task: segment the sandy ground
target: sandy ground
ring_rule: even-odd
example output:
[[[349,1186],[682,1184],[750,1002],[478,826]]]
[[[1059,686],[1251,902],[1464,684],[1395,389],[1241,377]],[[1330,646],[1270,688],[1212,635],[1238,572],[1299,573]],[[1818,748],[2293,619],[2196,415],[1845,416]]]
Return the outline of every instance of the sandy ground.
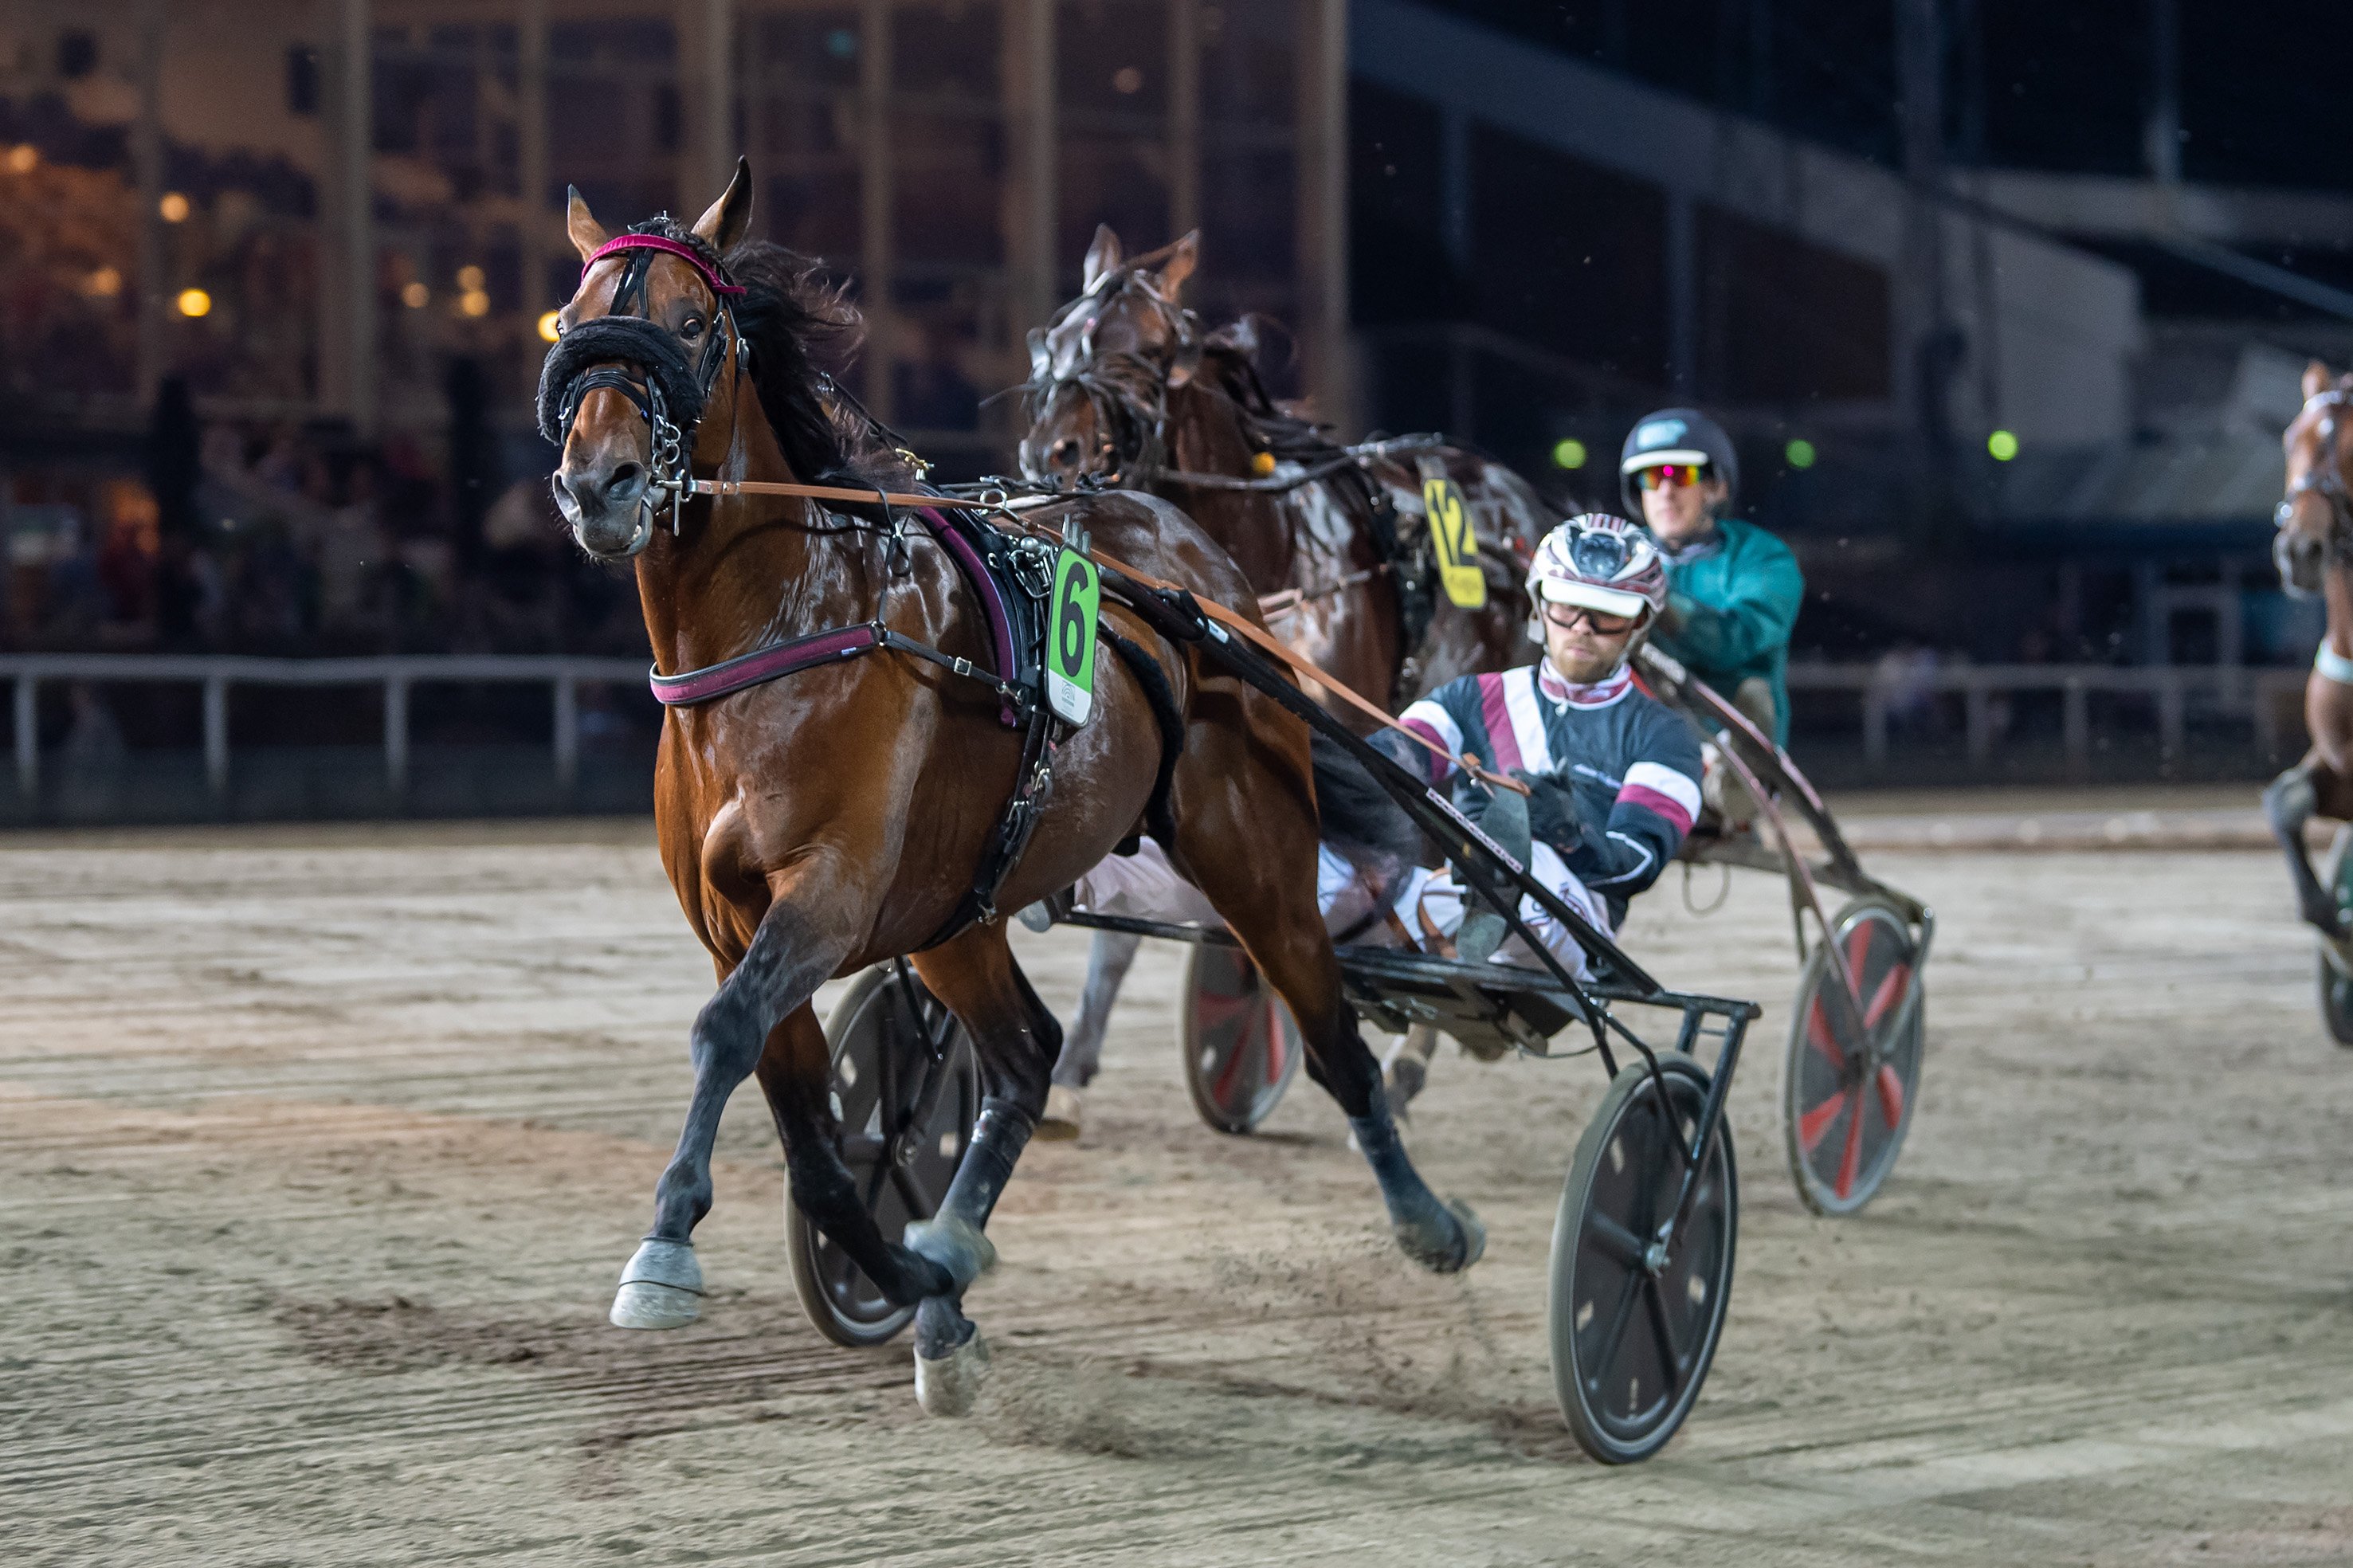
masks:
[[[1593,1063],[1440,1059],[1414,1147],[1437,1186],[1475,1203],[1492,1228],[1487,1260],[1458,1280],[1422,1276],[1396,1256],[1335,1107],[1303,1080],[1261,1137],[1221,1139],[1189,1114],[1169,1030],[1175,955],[1146,950],[1116,1024],[1083,1142],[1033,1148],[993,1226],[1006,1261],[969,1301],[997,1351],[992,1394],[970,1422],[930,1423],[913,1406],[905,1346],[854,1354],[828,1346],[797,1316],[780,1239],[781,1165],[753,1090],[730,1110],[716,1209],[698,1237],[713,1295],[703,1323],[669,1335],[627,1334],[602,1322],[685,1102],[684,1027],[712,984],[638,826],[569,824],[56,836],[0,841],[0,1510],[13,1563],[2327,1563],[2353,1561],[2353,1178],[2346,1170],[2353,1058],[2327,1042],[2315,1016],[2312,943],[2292,922],[2282,869],[2261,850],[1883,851],[1873,868],[1939,910],[1924,1094],[1902,1168],[1863,1217],[1829,1223],[1800,1209],[1782,1167],[1775,1098],[1794,967],[1778,884],[1745,875],[1716,915],[1693,917],[1672,877],[1636,910],[1629,942],[1665,979],[1767,1003],[1732,1102],[1746,1206],[1730,1320],[1713,1377],[1683,1436],[1648,1466],[1609,1471],[1579,1457],[1551,1405],[1543,1279],[1559,1182],[1601,1080]],[[1084,950],[1071,933],[1020,938],[1041,994],[1068,1015]]]

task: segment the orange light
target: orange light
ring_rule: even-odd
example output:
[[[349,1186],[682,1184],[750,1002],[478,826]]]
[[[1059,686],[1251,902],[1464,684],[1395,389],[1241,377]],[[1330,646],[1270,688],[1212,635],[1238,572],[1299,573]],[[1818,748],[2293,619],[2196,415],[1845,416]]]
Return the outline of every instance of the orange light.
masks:
[[[190,318],[200,318],[210,312],[213,303],[210,294],[200,289],[191,288],[182,291],[175,297],[175,306],[182,315]]]

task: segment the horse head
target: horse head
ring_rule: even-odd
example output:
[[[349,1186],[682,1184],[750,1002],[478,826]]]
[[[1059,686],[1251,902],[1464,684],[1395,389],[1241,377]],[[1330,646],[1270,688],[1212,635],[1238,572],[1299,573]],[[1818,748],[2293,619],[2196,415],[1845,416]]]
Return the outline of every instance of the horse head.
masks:
[[[2342,460],[2342,439],[2349,400],[2353,400],[2353,374],[2333,379],[2322,361],[2310,362],[2302,379],[2305,405],[2283,435],[2286,474],[2285,494],[2275,511],[2274,556],[2285,590],[2306,595],[2319,593],[2326,569],[2353,530],[2353,495],[2348,495]]]
[[[1029,333],[1031,376],[1027,388],[1032,423],[1018,449],[1025,477],[1069,482],[1087,474],[1111,478],[1138,461],[1154,461],[1164,439],[1167,394],[1188,384],[1200,364],[1202,339],[1197,320],[1178,303],[1179,292],[1198,261],[1198,230],[1159,251],[1127,261],[1114,231],[1101,225],[1085,258],[1082,296],[1060,310],[1050,325]]]
[[[557,313],[558,340],[543,373],[539,410],[543,433],[564,452],[552,481],[554,500],[582,548],[598,559],[621,560],[638,554],[651,539],[659,512],[681,500],[677,487],[698,467],[709,471],[725,458],[736,424],[736,381],[744,367],[733,300],[744,291],[732,282],[720,258],[743,237],[753,206],[748,166],[740,162],[733,183],[688,231],[660,218],[614,237],[603,229],[576,189],[570,191],[568,228],[585,268],[574,298]]]

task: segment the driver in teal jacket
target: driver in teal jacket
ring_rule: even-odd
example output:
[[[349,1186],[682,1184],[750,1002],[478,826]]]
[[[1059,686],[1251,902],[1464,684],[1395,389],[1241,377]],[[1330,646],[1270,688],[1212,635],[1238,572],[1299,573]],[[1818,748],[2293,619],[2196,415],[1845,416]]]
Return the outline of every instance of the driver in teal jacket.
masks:
[[[1788,736],[1789,707],[1786,679],[1788,643],[1803,598],[1804,580],[1793,554],[1779,540],[1756,525],[1727,518],[1738,479],[1736,449],[1716,422],[1694,409],[1670,408],[1647,416],[1629,435],[1620,456],[1621,491],[1662,544],[1668,568],[1669,595],[1653,640],[1780,742]]]

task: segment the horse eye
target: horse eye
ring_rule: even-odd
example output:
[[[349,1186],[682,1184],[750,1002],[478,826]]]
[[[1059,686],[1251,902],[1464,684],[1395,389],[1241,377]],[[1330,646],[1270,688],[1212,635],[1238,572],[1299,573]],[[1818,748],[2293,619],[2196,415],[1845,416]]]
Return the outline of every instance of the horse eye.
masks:
[[[690,340],[697,338],[703,332],[704,324],[700,318],[691,317],[681,326],[681,335]]]

